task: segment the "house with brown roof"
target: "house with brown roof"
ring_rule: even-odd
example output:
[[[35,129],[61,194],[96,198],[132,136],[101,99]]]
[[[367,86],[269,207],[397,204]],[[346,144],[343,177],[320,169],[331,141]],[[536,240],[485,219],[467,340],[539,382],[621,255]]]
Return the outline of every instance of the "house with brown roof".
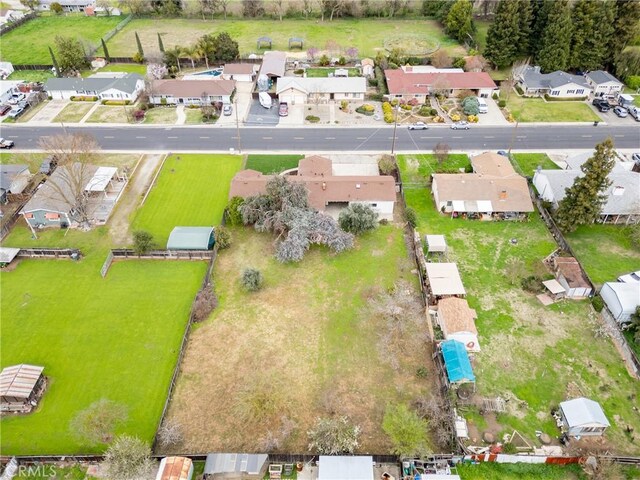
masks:
[[[589,281],[583,271],[578,261],[573,257],[553,257],[553,269],[557,280],[564,288],[566,293],[565,296],[569,298],[584,298],[589,296],[593,290]]]
[[[389,93],[388,97],[408,100],[415,98],[424,103],[429,95],[440,93],[446,96],[453,96],[463,90],[472,90],[480,97],[490,97],[497,86],[487,72],[465,72],[460,69],[440,69],[425,66],[419,67],[406,66],[398,69],[384,71]]]
[[[192,480],[194,468],[192,460],[186,457],[172,456],[170,457],[166,457],[161,460],[159,469],[155,480]]]
[[[230,63],[224,65],[222,74],[222,78],[226,80],[234,80],[240,82],[251,82],[255,79],[256,66],[251,63]]]
[[[478,337],[478,332],[475,323],[477,316],[476,311],[470,308],[466,299],[455,297],[446,297],[438,301],[436,315],[437,321],[446,340],[454,339],[464,344],[468,352],[480,352],[480,347]]]
[[[152,104],[159,105],[194,105],[201,106],[214,104],[218,102],[225,103],[231,103],[231,97],[235,89],[235,81],[222,79],[218,80],[179,80],[169,79],[167,80],[157,80],[152,82],[149,92],[149,100]]]
[[[300,160],[297,171],[292,172],[286,177],[289,181],[303,183],[307,189],[311,206],[321,212],[336,216],[344,208],[354,203],[361,203],[369,205],[372,209],[378,213],[380,219],[392,220],[396,196],[395,180],[392,176],[378,175],[335,175],[332,168],[332,161],[326,157],[316,156],[311,156]],[[265,193],[267,182],[273,177],[254,170],[244,170],[237,173],[232,180],[230,189],[229,198],[237,196],[245,198]]]
[[[486,152],[471,158],[473,173],[455,174],[432,174],[432,190],[437,208],[440,212],[449,214],[454,217],[461,215],[490,219],[497,216],[503,218],[511,218],[512,214],[517,215],[534,211],[526,179],[517,174],[506,157],[490,152]]]
[[[268,51],[264,53],[260,70],[258,75],[264,75],[271,79],[284,77],[286,68],[286,53],[279,51]]]

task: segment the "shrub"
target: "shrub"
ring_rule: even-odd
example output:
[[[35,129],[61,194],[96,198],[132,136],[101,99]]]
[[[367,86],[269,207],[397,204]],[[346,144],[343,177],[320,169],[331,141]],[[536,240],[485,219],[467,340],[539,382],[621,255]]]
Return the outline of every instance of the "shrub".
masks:
[[[415,210],[411,207],[407,207],[404,211],[404,212],[403,216],[405,221],[410,227],[415,228],[417,225],[417,215]]]
[[[412,98],[406,103],[412,106],[416,106],[420,103],[418,99],[416,98]]]
[[[640,224],[637,224],[626,227],[629,237],[631,244],[636,250],[640,251]]]
[[[226,218],[229,225],[234,226],[238,226],[243,225],[242,214],[240,208],[244,202],[243,198],[238,196],[234,196],[229,202],[226,209]]]
[[[467,121],[471,123],[477,123],[479,119],[480,118],[476,115],[468,115],[467,117]]]
[[[536,294],[544,292],[544,287],[542,283],[542,278],[535,275],[531,275],[522,279],[521,284],[522,288],[526,291]]]
[[[132,115],[134,120],[134,121],[139,122],[143,121],[145,116],[145,112],[146,111],[138,109],[140,110],[135,110]]]
[[[431,116],[431,110],[432,110],[429,106],[425,105],[424,105],[417,111],[418,115],[423,116]]]
[[[379,170],[382,175],[392,175],[396,170],[396,165],[394,157],[391,155],[383,155],[378,163]]]
[[[520,86],[518,85],[516,85],[515,88],[517,92],[519,95],[523,95],[524,93],[524,92]]]
[[[138,230],[133,233],[134,244],[133,248],[137,255],[141,255],[146,253],[154,248],[155,248],[155,242],[153,237],[151,233],[142,230]]]
[[[304,73],[304,69],[301,68],[299,69],[294,70],[294,74],[299,75],[305,74]]]
[[[343,230],[356,235],[375,229],[377,225],[378,214],[368,205],[359,203],[355,203],[344,209],[340,213],[338,223]]]
[[[330,64],[330,60],[328,56],[325,54],[323,54],[318,61],[318,64],[321,66],[327,66]]]
[[[318,123],[320,120],[320,118],[316,116],[310,115],[306,117],[305,120],[311,123]]]
[[[392,113],[393,109],[393,108],[389,102],[383,102],[382,107],[383,113]]]
[[[406,104],[401,105],[401,108],[406,111],[411,111],[413,107],[409,104],[408,103]]]
[[[138,438],[126,435],[120,435],[110,446],[105,454],[103,466],[106,474],[109,478],[116,478],[122,480],[132,480],[140,478],[146,478],[150,473],[154,465],[151,459],[151,449],[149,445]]]
[[[215,240],[216,244],[220,250],[230,247],[232,240],[230,232],[223,226],[220,226],[215,229]]]
[[[378,80],[375,78],[369,78],[368,81],[368,85],[372,87],[377,87],[378,85]]]
[[[100,103],[103,105],[113,106],[117,106],[130,105],[132,101],[128,100],[104,100]]]
[[[348,109],[349,104],[347,100],[341,100],[340,104],[340,108],[341,110],[346,112]]]
[[[378,66],[376,66],[374,70],[377,83],[378,89],[381,94],[385,95],[389,93],[388,90],[383,70]]]
[[[397,404],[395,405],[389,404],[386,409],[383,420],[382,427],[385,433],[390,437],[393,448],[393,452],[401,456],[411,456],[424,454],[428,452],[428,442],[427,438],[428,426],[427,421],[419,417],[415,411],[409,409],[405,404]]]
[[[591,299],[591,303],[593,307],[597,312],[601,312],[602,311],[604,307],[604,303],[600,295],[596,295]]]
[[[461,104],[463,111],[466,115],[478,115],[479,111],[479,105],[477,97],[473,96],[469,96],[462,100]]]
[[[74,101],[83,102],[81,101],[94,102],[100,99],[96,96],[71,96],[69,100]]]
[[[369,104],[365,104],[356,108],[355,112],[362,114],[369,116],[370,116],[374,115],[375,107]]]
[[[347,417],[336,417],[332,418],[318,418],[313,428],[307,433],[309,438],[309,450],[326,455],[335,455],[349,453],[353,453],[358,446],[358,438],[360,434],[360,427],[352,424]]]
[[[141,52],[137,52],[132,56],[132,60],[137,63],[142,64],[144,61],[144,56],[139,53]]]
[[[388,68],[391,69],[397,69],[399,68],[397,64],[393,62],[389,62],[388,64]]]
[[[632,75],[627,77],[625,82],[628,87],[633,90],[637,90],[640,89],[640,76],[636,75]]]
[[[494,92],[492,96],[493,100],[498,100],[499,96],[498,93]]]
[[[345,57],[344,56],[340,56],[338,60],[338,64],[341,66],[342,66],[346,65],[347,61]]]
[[[252,268],[246,268],[242,273],[241,277],[241,281],[242,285],[247,291],[252,292],[258,291],[262,286],[263,280],[261,272],[259,270]]]
[[[501,108],[505,108],[507,103],[506,104],[506,100],[502,99],[498,101],[498,106]]]
[[[393,114],[394,113],[384,113],[383,118],[386,123],[394,123],[395,118]]]
[[[211,285],[207,285],[199,291],[196,297],[193,308],[193,318],[195,322],[200,322],[206,320],[218,305],[218,299]]]
[[[450,117],[452,121],[457,122],[461,120],[461,116],[458,114],[451,114]]]
[[[167,105],[167,100],[164,96],[160,101],[161,105]]]
[[[466,61],[464,57],[455,57],[453,60],[452,66],[456,68],[462,68],[464,69],[466,65]]]

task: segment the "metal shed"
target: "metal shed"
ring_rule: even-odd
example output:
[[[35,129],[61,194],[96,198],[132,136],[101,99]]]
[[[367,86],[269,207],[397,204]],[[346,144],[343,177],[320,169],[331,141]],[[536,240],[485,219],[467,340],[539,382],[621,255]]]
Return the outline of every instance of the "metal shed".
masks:
[[[319,456],[318,480],[373,480],[373,456]]]
[[[43,389],[45,381],[42,374],[44,367],[25,364],[17,365],[4,368],[0,374],[0,410],[4,412],[29,412],[37,403],[37,398]]]
[[[263,36],[258,38],[257,43],[257,49],[259,49],[263,48],[262,44],[268,45],[268,48],[272,48],[272,39],[267,36]]]
[[[254,478],[258,479],[263,477],[266,470],[268,455],[264,454],[221,453],[212,453],[207,456],[204,471],[204,479],[209,480],[227,478]]]
[[[304,48],[304,40],[300,37],[291,37],[288,42],[289,48],[290,50],[294,44],[297,44],[301,50],[302,49]]]
[[[475,376],[473,372],[469,357],[464,344],[455,340],[448,340],[441,343],[440,346],[449,384],[475,383]]]
[[[446,241],[444,235],[425,235],[425,240],[428,249],[428,253],[445,253],[447,249]]]
[[[561,402],[559,406],[564,426],[567,431],[567,435],[576,437],[581,436],[601,436],[610,424],[599,403],[583,397],[580,397],[569,401]]]
[[[629,322],[637,307],[640,306],[640,283],[606,282],[600,292],[601,297],[616,321],[623,323]]]
[[[214,231],[213,227],[184,227],[175,227],[170,234],[167,244],[167,250],[209,250],[213,248],[214,242]]]

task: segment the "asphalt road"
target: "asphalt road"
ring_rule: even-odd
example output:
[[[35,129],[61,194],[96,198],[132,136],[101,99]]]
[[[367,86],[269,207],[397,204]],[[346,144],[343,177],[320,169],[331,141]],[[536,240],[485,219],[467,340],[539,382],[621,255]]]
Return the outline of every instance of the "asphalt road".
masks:
[[[612,137],[618,148],[640,149],[640,125],[634,123],[627,126],[558,125],[540,126],[473,127],[469,130],[453,130],[443,125],[420,131],[408,131],[405,127],[397,126],[395,152],[431,151],[438,142],[447,143],[452,150],[497,149],[530,150],[556,150],[590,148],[607,137]],[[379,128],[319,127],[287,128],[241,127],[240,132],[241,151],[340,152],[390,152],[393,140],[393,125]],[[228,152],[230,148],[239,149],[238,132],[234,128],[160,126],[112,127],[106,126],[66,127],[66,131],[92,133],[104,150],[140,151],[215,151]],[[39,149],[39,137],[61,133],[63,127],[53,126],[3,126],[0,131],[2,137],[14,140],[16,149],[34,150]]]

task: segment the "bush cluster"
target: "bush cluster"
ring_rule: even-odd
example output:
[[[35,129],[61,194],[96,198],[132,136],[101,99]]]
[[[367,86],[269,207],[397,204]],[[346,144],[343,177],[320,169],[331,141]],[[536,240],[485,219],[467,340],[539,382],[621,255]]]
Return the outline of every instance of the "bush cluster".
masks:
[[[498,101],[498,106],[501,108],[505,108],[507,103],[506,104],[506,100],[502,99]]]
[[[394,119],[393,106],[388,102],[384,102],[382,105],[383,115],[384,121],[387,123],[393,123],[395,118]]]
[[[477,123],[479,119],[480,118],[476,115],[468,115],[467,117],[467,121],[471,123]]]
[[[130,105],[132,101],[128,100],[102,100],[101,104],[104,105],[113,106],[117,106]]]
[[[452,121],[457,122],[461,120],[461,116],[458,114],[451,114],[450,117]]]
[[[306,117],[305,120],[311,123],[318,123],[320,120],[320,118],[316,116],[312,115],[310,115]]]
[[[369,104],[365,104],[356,108],[355,112],[365,115],[370,116],[374,115],[375,107]]]
[[[383,70],[378,66],[376,66],[374,71],[377,82],[379,93],[385,95],[389,93],[388,90]]]
[[[98,100],[98,96],[71,96],[70,99],[71,101],[84,102],[82,101],[90,102],[94,102]]]
[[[304,69],[301,68],[299,69],[294,70],[294,74],[299,75],[305,74],[304,73]]]

